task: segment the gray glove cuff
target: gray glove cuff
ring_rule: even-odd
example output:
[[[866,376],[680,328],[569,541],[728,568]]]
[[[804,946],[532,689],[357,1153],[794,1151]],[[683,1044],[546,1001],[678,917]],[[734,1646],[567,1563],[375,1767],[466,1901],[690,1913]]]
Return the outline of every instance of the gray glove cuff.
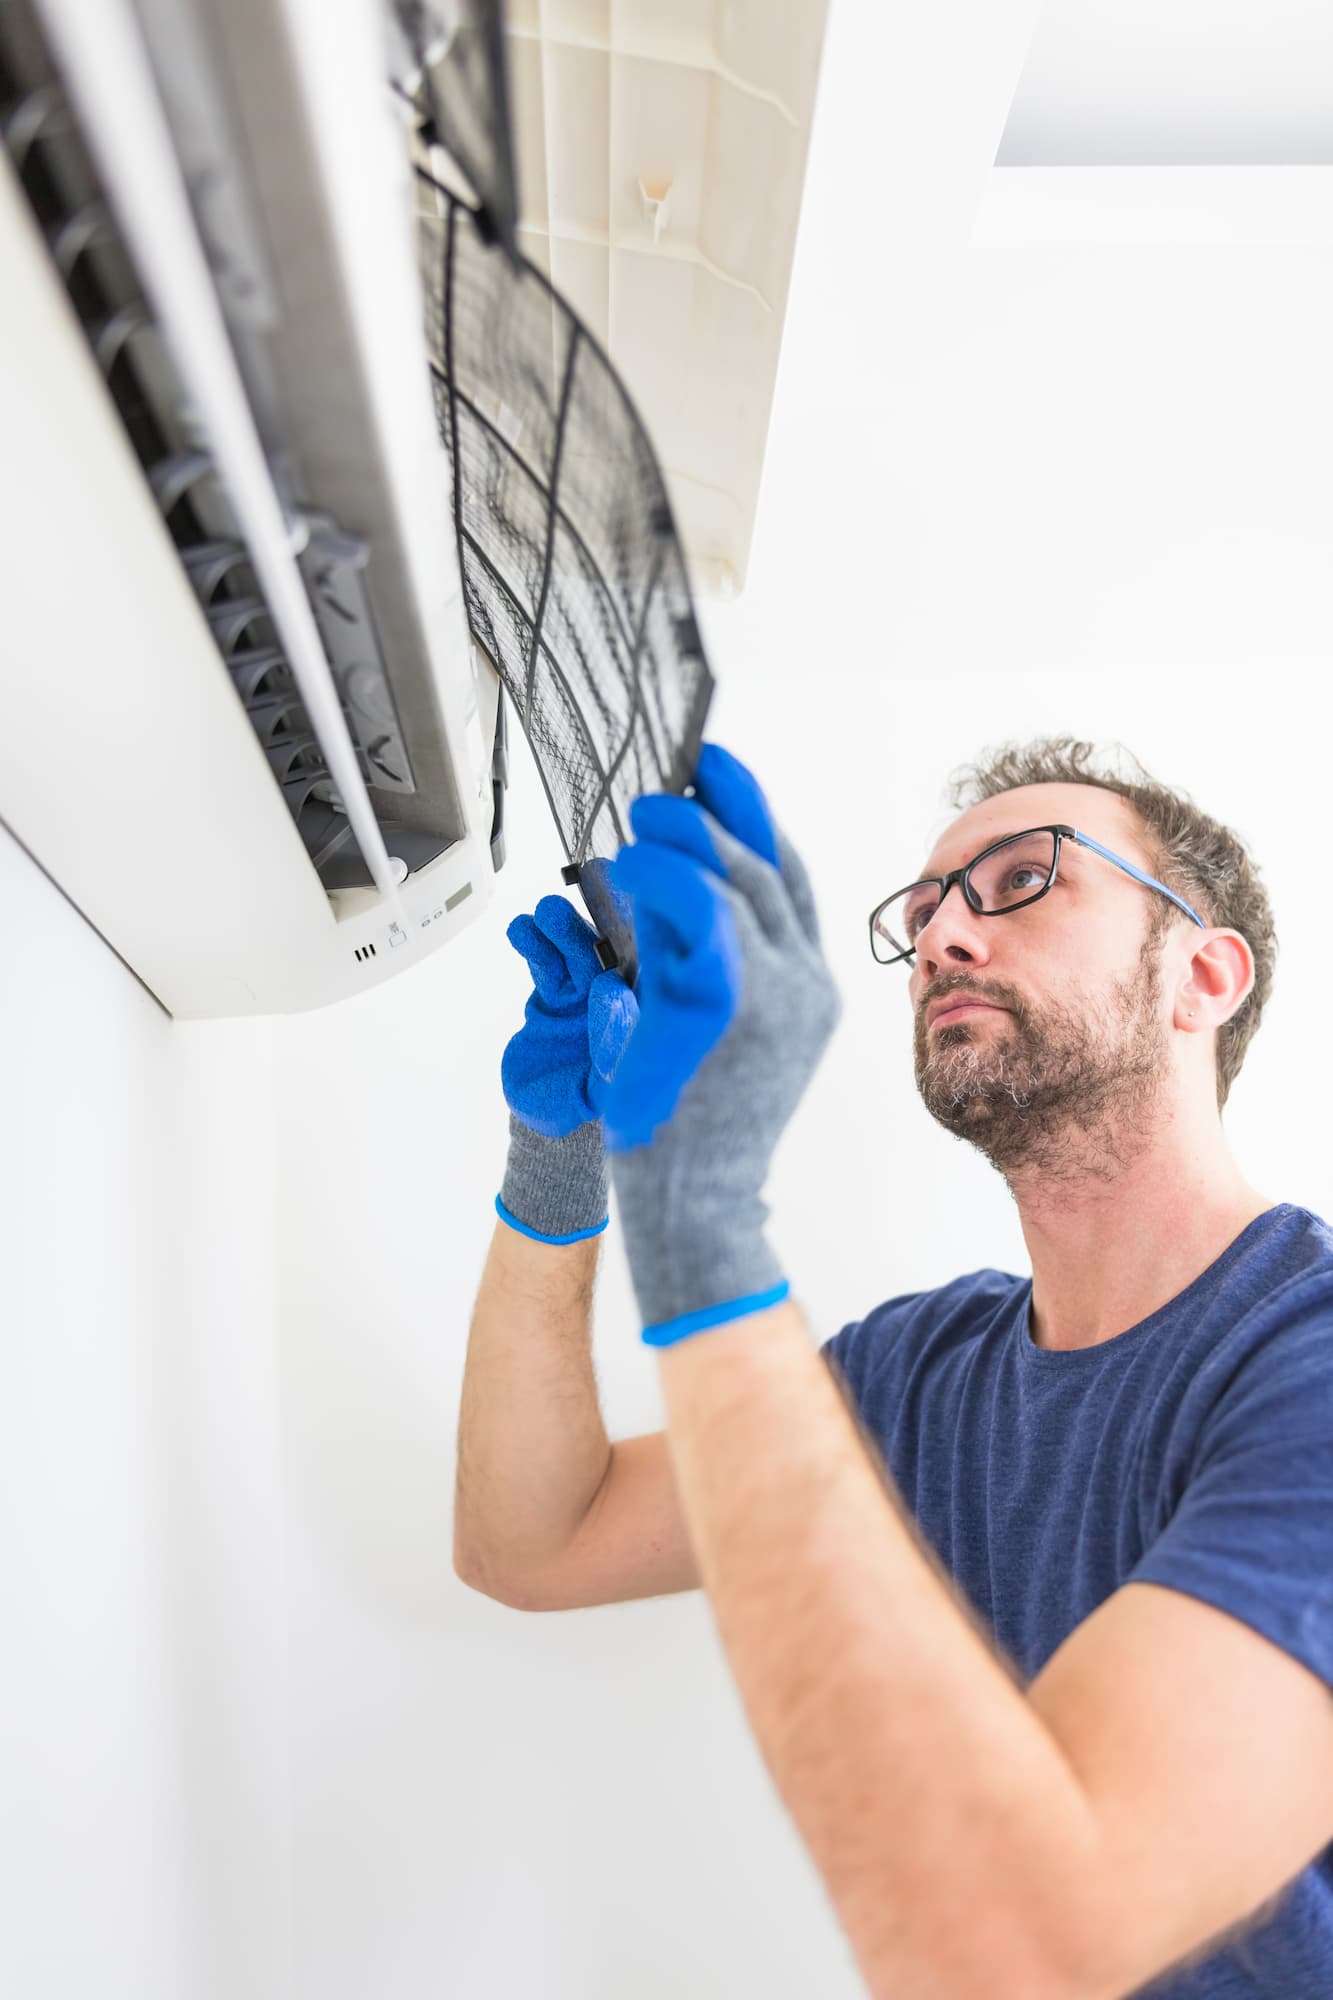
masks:
[[[665,1345],[675,1338],[776,1302],[770,1294],[786,1295],[783,1272],[762,1231],[769,1211],[761,1197],[728,1187],[720,1174],[712,1187],[688,1187],[668,1172],[664,1183],[663,1162],[644,1146],[612,1155],[611,1175],[635,1293],[648,1344]]]
[[[589,1120],[564,1137],[554,1138],[538,1134],[510,1111],[510,1146],[500,1200],[505,1211],[529,1233],[549,1239],[596,1233],[608,1219],[608,1172],[600,1120]]]

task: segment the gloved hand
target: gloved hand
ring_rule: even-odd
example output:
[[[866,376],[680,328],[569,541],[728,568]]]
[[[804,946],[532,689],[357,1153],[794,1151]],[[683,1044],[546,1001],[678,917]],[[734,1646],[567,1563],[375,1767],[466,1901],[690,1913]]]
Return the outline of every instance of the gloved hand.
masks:
[[[525,1027],[508,1042],[501,1061],[502,1090],[510,1109],[510,1147],[497,1211],[508,1224],[540,1240],[563,1243],[600,1232],[608,1221],[607,1165],[599,1118],[602,1096],[625,1050],[639,1012],[634,996],[618,973],[603,971],[596,953],[594,931],[565,898],[551,894],[540,900],[533,915],[516,916],[505,933],[531,969],[535,986],[525,1008]]]
[[[768,1210],[761,1197],[774,1148],[817,1066],[842,1010],[823,952],[806,868],[771,816],[754,776],[718,745],[704,744],[694,781],[695,800],[651,793],[630,809],[636,841],[620,850],[611,878],[631,898],[639,962],[640,1022],[601,1103],[607,1150],[646,1342],[657,1347],[776,1303],[790,1288],[762,1232]]]

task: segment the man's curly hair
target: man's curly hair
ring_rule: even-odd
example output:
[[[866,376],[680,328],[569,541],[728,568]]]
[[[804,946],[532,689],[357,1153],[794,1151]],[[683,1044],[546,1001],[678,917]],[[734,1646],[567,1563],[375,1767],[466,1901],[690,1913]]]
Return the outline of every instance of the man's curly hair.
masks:
[[[1188,794],[1158,784],[1131,753],[1114,746],[1132,759],[1138,776],[1125,777],[1098,765],[1099,752],[1089,743],[1061,736],[987,750],[975,764],[959,767],[950,777],[952,805],[959,811],[1018,787],[1053,782],[1089,784],[1117,793],[1131,804],[1140,823],[1149,872],[1195,908],[1209,926],[1237,930],[1250,946],[1255,966],[1255,986],[1233,1016],[1218,1030],[1216,1052],[1218,1109],[1222,1111],[1271,991],[1278,944],[1270,902],[1259,869],[1236,832],[1200,811]],[[1165,897],[1147,897],[1149,913],[1145,952],[1157,951],[1180,913]]]

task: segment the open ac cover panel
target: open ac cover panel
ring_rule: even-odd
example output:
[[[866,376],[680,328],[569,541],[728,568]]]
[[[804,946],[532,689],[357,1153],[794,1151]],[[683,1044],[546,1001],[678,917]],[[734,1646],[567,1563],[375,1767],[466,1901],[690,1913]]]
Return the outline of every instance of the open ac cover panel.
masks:
[[[825,0],[511,0],[505,18],[518,190],[517,241],[601,341],[638,404],[661,462],[694,579],[707,592],[733,597],[745,583],[792,269],[827,13]]]
[[[615,962],[632,977],[632,932],[598,869],[626,836],[629,800],[646,788],[680,789],[694,764],[712,686],[690,603],[682,539],[645,426],[592,331],[522,256],[501,15],[487,0],[451,7],[350,0],[330,19],[313,0],[17,0],[0,25],[0,252],[9,278],[2,387],[10,492],[23,495],[0,744],[0,817],[171,1014],[182,1018],[317,1008],[392,975],[480,914],[501,864],[507,755],[503,687],[528,737],[575,880]]]

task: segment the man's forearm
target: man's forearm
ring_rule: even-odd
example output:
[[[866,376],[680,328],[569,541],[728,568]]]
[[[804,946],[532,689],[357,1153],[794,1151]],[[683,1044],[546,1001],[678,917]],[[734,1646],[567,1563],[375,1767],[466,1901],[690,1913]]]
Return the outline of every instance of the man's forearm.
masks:
[[[470,1329],[460,1408],[453,1559],[459,1572],[500,1582],[531,1570],[563,1549],[576,1531],[606,1470],[611,1450],[599,1406],[589,1337],[600,1236],[561,1246],[538,1243],[500,1222],[496,1226]]]
[[[873,1467],[793,1302],[687,1338],[659,1353],[674,1468],[694,1548],[728,1659],[768,1768],[825,1882],[873,1995],[905,2000],[1002,1992],[1038,2000],[1090,1990],[1081,1962],[1097,1870],[1097,1830],[1089,1803],[1052,1735],[922,1549],[907,1515]]]

